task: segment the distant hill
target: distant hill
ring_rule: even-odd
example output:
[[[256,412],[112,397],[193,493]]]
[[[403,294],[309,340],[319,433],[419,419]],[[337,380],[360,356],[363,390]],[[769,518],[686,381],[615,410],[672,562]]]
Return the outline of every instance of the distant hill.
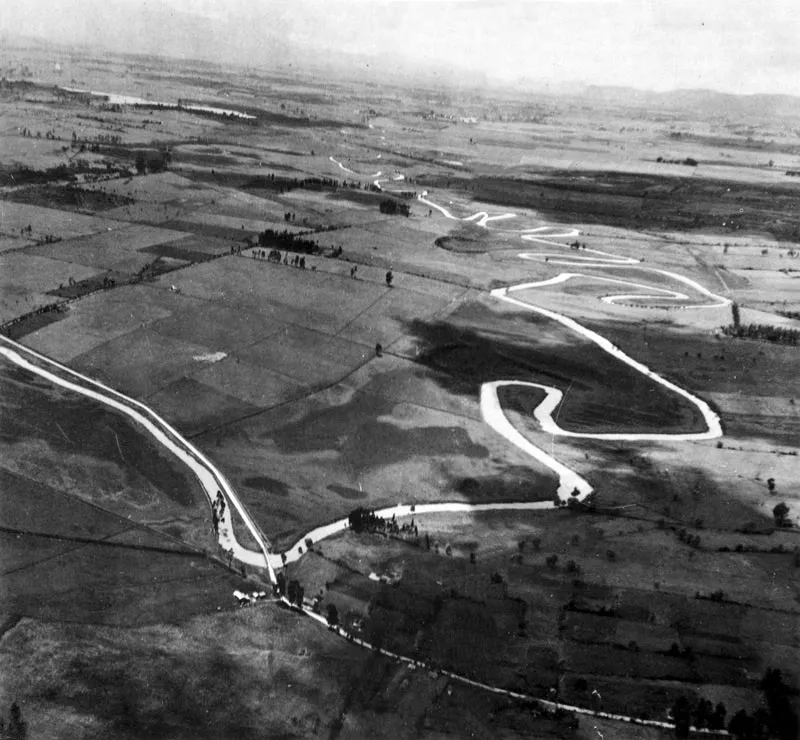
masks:
[[[578,81],[555,83],[542,79],[519,79],[514,86],[516,90],[562,97],[579,97],[586,102],[614,106],[641,108],[653,110],[692,110],[703,116],[723,115],[744,116],[800,116],[800,97],[774,94],[759,94],[741,95],[705,89],[681,89],[662,92],[619,86],[589,85]]]

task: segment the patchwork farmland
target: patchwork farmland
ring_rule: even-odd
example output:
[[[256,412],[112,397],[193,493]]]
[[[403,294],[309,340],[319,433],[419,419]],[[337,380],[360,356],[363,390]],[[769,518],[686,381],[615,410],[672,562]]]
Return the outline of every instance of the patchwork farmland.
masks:
[[[790,124],[775,166],[761,166],[746,136],[710,134],[705,116],[684,105],[672,124],[695,133],[678,141],[654,108],[622,106],[584,110],[579,100],[455,92],[450,102],[428,103],[431,90],[346,83],[334,97],[322,82],[181,65],[178,73],[115,57],[75,59],[74,74],[100,90],[114,90],[124,70],[156,100],[199,101],[206,108],[122,102],[72,91],[53,79],[0,86],[0,362],[1,602],[0,708],[20,698],[32,736],[407,737],[672,737],[687,705],[691,733],[720,734],[741,711],[781,738],[763,714],[778,689],[789,728],[798,699],[798,410],[795,180],[784,176],[798,142]],[[519,120],[530,105],[540,106],[547,123]],[[50,136],[28,135],[44,110]]]

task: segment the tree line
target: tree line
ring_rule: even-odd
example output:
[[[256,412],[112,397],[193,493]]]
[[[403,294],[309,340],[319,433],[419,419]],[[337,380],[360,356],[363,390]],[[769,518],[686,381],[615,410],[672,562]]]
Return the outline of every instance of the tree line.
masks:
[[[267,246],[285,251],[299,252],[306,254],[318,254],[321,250],[316,241],[304,238],[302,235],[290,232],[287,230],[279,231],[267,228],[258,235],[258,244],[261,246]]]
[[[340,180],[328,177],[312,177],[302,178],[277,176],[273,173],[267,176],[261,176],[253,178],[243,185],[245,189],[267,189],[276,191],[280,193],[288,192],[295,189],[317,190],[315,191],[344,189],[357,190],[364,190],[372,192],[380,192],[380,188],[375,187],[373,183],[362,183],[355,181]]]
[[[763,341],[792,346],[797,346],[800,342],[800,330],[788,327],[768,325],[766,324],[737,324],[735,323],[722,327],[722,331],[725,335],[737,338],[753,339]]]
[[[388,198],[381,201],[379,205],[379,209],[381,213],[389,215],[402,215],[408,217],[410,214],[410,208],[408,204],[400,202],[390,198]]]

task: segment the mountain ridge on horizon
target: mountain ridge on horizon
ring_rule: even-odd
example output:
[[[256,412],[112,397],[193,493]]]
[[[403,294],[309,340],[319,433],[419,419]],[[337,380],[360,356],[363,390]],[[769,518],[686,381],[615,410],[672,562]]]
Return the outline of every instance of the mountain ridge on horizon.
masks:
[[[498,80],[455,67],[447,68],[431,68],[423,63],[410,64],[405,60],[398,60],[386,54],[367,54],[344,51],[326,52],[313,59],[306,56],[306,50],[296,45],[292,48],[284,46],[279,54],[264,60],[249,60],[240,58],[210,58],[188,53],[189,49],[174,49],[172,54],[164,53],[164,49],[149,51],[121,48],[116,49],[85,42],[59,40],[37,35],[14,33],[2,28],[0,38],[4,44],[51,49],[55,53],[107,53],[117,56],[170,60],[219,68],[222,72],[226,66],[290,75],[317,75],[329,79],[357,80],[369,83],[388,79],[388,83],[431,85],[435,87],[472,89],[478,91],[513,91],[525,95],[545,95],[558,98],[581,97],[591,102],[634,107],[645,106],[664,109],[691,106],[706,114],[731,113],[746,115],[800,115],[800,96],[769,92],[739,93],[704,87],[657,90],[626,85],[600,84],[578,80],[560,81],[544,78],[519,77],[513,80]],[[469,79],[464,85],[461,78],[466,75]]]

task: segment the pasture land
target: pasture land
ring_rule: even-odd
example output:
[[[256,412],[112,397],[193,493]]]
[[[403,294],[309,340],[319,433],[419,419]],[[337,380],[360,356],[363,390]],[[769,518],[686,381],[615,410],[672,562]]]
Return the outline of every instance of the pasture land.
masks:
[[[99,270],[111,270],[119,272],[136,273],[152,261],[151,256],[141,251],[155,245],[171,242],[183,238],[186,234],[175,231],[140,225],[135,225],[108,233],[65,241],[54,244],[32,247],[26,250],[26,254],[36,255],[68,263],[93,267]]]
[[[127,225],[104,216],[87,215],[6,200],[1,200],[0,205],[0,231],[5,236],[20,234],[23,230],[28,239],[37,240],[49,235],[63,239],[68,239],[116,230]],[[27,226],[31,226],[31,232],[27,231]]]
[[[180,462],[120,414],[74,392],[40,380],[30,372],[4,361],[2,367],[2,385],[4,393],[3,469],[19,478],[60,491],[129,519],[133,523],[144,524],[201,548],[212,546],[212,538],[207,520],[207,502],[198,481]]]

